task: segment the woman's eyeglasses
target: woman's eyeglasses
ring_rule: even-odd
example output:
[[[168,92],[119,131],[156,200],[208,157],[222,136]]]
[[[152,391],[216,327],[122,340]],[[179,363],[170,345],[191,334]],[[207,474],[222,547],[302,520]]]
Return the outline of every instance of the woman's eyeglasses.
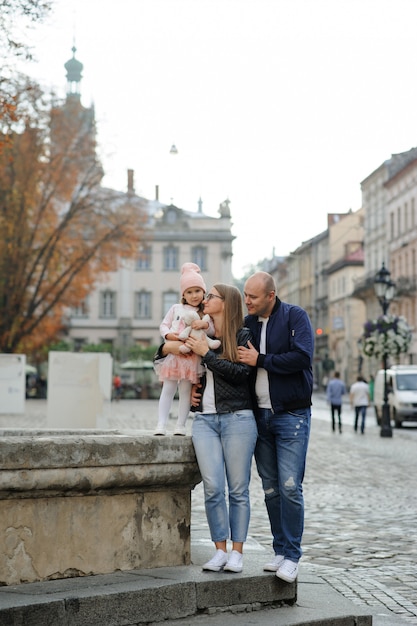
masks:
[[[224,298],[223,297],[212,293],[207,293],[205,297],[205,300],[209,301],[210,300],[213,298],[220,298],[218,299],[224,300]]]

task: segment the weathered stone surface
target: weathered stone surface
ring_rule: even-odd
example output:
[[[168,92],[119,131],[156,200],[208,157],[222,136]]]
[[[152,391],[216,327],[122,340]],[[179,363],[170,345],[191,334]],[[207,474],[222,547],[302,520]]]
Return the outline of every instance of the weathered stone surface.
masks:
[[[191,441],[188,437],[158,439],[148,436],[133,437],[120,434],[48,434],[41,436],[8,436],[0,441],[0,583],[6,585],[135,569],[190,564],[190,548],[191,489],[201,480]]]

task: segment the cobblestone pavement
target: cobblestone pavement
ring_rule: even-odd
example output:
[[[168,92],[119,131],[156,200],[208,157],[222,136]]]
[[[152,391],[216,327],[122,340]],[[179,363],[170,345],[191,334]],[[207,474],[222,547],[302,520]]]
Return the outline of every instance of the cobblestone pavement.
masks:
[[[345,404],[342,411],[343,433],[332,433],[330,425],[330,413],[322,393],[314,396],[312,430],[304,485],[306,512],[302,567],[320,576],[344,596],[359,605],[388,608],[404,620],[404,624],[417,624],[417,502],[416,493],[417,471],[417,423],[393,430],[393,438],[381,438],[372,407],[368,412],[365,435],[353,431],[353,411]],[[105,417],[97,424],[98,428],[152,430],[156,424],[157,400],[125,400],[111,404]],[[271,552],[271,538],[260,482],[254,466],[251,485],[252,518],[249,531],[252,538]],[[46,428],[46,401],[28,400],[25,416],[0,416],[0,428]],[[192,497],[192,526],[199,534],[208,532],[204,510],[202,484],[195,488]],[[173,430],[176,417],[175,401],[168,429]],[[186,428],[191,432],[191,419]]]

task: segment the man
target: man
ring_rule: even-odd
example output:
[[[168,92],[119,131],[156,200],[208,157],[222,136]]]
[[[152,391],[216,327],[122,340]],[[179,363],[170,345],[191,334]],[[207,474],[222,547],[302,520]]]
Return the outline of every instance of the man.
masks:
[[[335,433],[335,415],[337,414],[338,417],[339,433],[342,434],[342,422],[341,418],[342,410],[342,397],[346,392],[346,388],[344,382],[340,378],[340,372],[335,371],[333,377],[328,384],[326,391],[327,400],[331,408],[332,429]]]
[[[350,388],[350,403],[355,411],[355,420],[354,429],[357,433],[358,427],[359,416],[361,416],[361,433],[364,434],[367,408],[369,404],[370,398],[369,386],[365,381],[362,376],[358,375],[357,380]]]
[[[245,322],[253,334],[255,344],[238,348],[240,361],[257,368],[255,384],[256,403],[255,412],[258,429],[258,439],[255,451],[255,459],[264,490],[265,500],[273,537],[274,559],[264,566],[264,571],[276,571],[276,576],[288,582],[293,582],[298,576],[298,562],[302,554],[301,543],[304,527],[304,504],[302,487],[310,429],[311,401],[313,386],[312,366],[314,345],[314,336],[311,323],[307,314],[302,308],[281,301],[277,296],[273,277],[265,272],[257,272],[246,280],[244,288],[244,299],[248,312]]]

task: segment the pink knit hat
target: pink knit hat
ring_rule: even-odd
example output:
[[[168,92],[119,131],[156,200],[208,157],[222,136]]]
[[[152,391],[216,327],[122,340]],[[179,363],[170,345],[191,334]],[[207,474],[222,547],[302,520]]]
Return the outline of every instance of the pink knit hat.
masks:
[[[180,287],[182,296],[187,288],[195,287],[201,287],[205,293],[206,291],[206,286],[203,279],[201,275],[201,271],[198,265],[190,262],[183,264],[181,271]]]

